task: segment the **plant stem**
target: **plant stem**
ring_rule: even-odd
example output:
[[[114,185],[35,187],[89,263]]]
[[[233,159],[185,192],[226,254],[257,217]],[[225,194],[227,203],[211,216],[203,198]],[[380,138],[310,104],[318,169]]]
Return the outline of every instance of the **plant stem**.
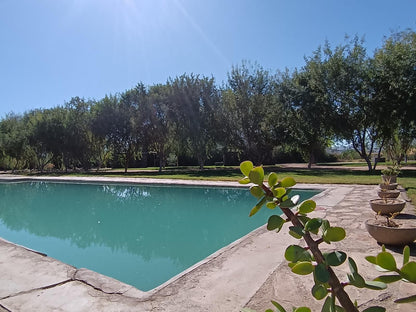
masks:
[[[330,276],[328,283],[331,286],[332,292],[336,297],[343,308],[348,312],[358,312],[358,310],[345,291],[344,288],[336,275],[330,266],[326,266]],[[319,240],[315,241],[310,235],[307,231],[303,236],[306,243],[313,255],[317,263],[325,263],[324,257],[322,253],[319,248]],[[280,208],[293,225],[299,227],[304,228],[298,217],[294,214],[290,208]],[[273,192],[266,185],[262,184],[261,186],[267,195],[265,196],[274,197]]]
[[[330,266],[326,266],[330,276],[328,283],[331,286],[332,292],[335,295],[342,307],[344,307],[347,312],[358,312],[358,310],[345,291],[341,283]],[[303,236],[305,241],[313,255],[317,263],[325,263],[323,255],[319,248],[318,242],[313,239],[307,231]],[[303,225],[295,214],[288,208],[281,208],[284,214],[290,219],[291,223],[295,226],[299,226],[303,228]]]

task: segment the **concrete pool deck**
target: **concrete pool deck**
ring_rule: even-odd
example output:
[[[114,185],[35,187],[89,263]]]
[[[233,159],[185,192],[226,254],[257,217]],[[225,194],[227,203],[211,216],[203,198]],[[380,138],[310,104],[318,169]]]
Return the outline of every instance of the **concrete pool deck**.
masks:
[[[289,310],[294,306],[309,306],[314,311],[319,311],[323,302],[314,300],[309,296],[313,278],[291,274],[283,255],[287,246],[298,242],[283,230],[278,234],[268,231],[263,226],[213,254],[150,292],[143,292],[133,287],[86,269],[76,268],[37,252],[0,239],[0,311],[178,311],[239,311],[243,307],[249,307],[260,312],[272,307],[270,300],[277,300]],[[376,255],[381,249],[365,230],[364,221],[374,216],[368,203],[369,199],[377,198],[377,187],[364,185],[322,185],[300,184],[300,188],[324,190],[314,197],[318,207],[313,214],[320,217],[325,217],[334,225],[343,226],[347,232],[347,237],[344,241],[324,246],[328,250],[343,250],[356,261],[361,274],[370,280],[380,274],[363,258],[368,255]],[[394,304],[392,300],[416,293],[416,285],[401,282],[390,285],[384,291],[375,291],[364,289],[346,288],[351,297],[357,300],[361,310],[370,305],[378,305],[386,307],[388,311],[416,311],[416,304]],[[70,182],[129,183],[149,184],[154,183],[190,185],[223,186],[238,186],[237,182],[224,182],[169,180],[136,178],[79,178],[57,177],[25,178],[1,175],[0,181],[22,181],[33,180]],[[347,264],[336,268],[341,281],[345,281],[348,270]],[[399,264],[402,258],[398,250],[392,250]],[[412,246],[412,259],[415,260],[415,246]],[[408,203],[406,209],[412,211],[413,207]],[[241,213],[248,213],[251,207]]]

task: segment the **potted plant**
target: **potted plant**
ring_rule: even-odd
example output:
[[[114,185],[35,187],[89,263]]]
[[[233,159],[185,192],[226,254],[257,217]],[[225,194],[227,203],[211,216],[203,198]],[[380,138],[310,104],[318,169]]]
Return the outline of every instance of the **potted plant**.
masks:
[[[383,216],[377,214],[375,219],[370,219],[365,222],[366,228],[370,235],[379,243],[390,245],[404,245],[412,243],[416,240],[416,216],[408,214],[391,213]]]
[[[381,170],[383,183],[384,182],[388,181],[389,185],[391,183],[397,183],[397,177],[400,173],[400,167],[396,164],[392,165],[394,166],[389,166],[385,169]]]
[[[382,215],[387,215],[401,212],[404,208],[406,203],[405,201],[401,199],[390,198],[384,197],[386,198],[381,198],[370,200],[370,206],[373,211]]]
[[[378,196],[381,198],[386,198],[393,199],[398,198],[400,194],[400,190],[395,189],[391,190],[385,189],[380,188],[378,191]]]
[[[398,183],[396,182],[392,182],[391,176],[383,176],[383,180],[382,183],[379,184],[380,188],[380,189],[385,190],[393,190],[397,189]],[[397,179],[396,180],[397,182]]]

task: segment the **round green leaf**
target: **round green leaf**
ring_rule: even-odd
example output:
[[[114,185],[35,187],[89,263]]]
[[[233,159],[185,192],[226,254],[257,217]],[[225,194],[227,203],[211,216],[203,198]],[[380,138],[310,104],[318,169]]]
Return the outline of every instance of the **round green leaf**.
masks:
[[[253,183],[258,185],[262,185],[264,180],[264,171],[262,167],[256,167],[250,171],[248,176]]]
[[[251,182],[249,178],[248,177],[244,177],[244,178],[239,180],[238,182],[241,184],[249,184]]]
[[[285,178],[280,182],[280,186],[286,188],[291,187],[295,185],[296,185],[296,184],[295,180],[291,177],[287,177]]]
[[[373,280],[376,281],[378,281],[384,283],[391,283],[396,282],[402,279],[403,278],[399,275],[395,274],[396,275],[382,275]]]
[[[354,274],[358,273],[358,269],[356,264],[354,260],[350,257],[348,257],[348,262],[351,273]]]
[[[299,235],[303,236],[305,233],[302,227],[298,226],[290,226],[289,229],[294,232],[298,234]]]
[[[347,258],[347,254],[341,251],[334,251],[336,252],[332,252],[325,255],[325,260],[327,264],[327,265],[334,266],[338,266],[345,262],[345,261]]]
[[[377,260],[375,256],[366,256],[365,259],[369,262],[376,265],[377,264]]]
[[[254,185],[256,186],[251,186],[250,188],[250,192],[254,197],[259,198],[263,196],[264,194],[263,190],[260,186]]]
[[[322,228],[323,233],[325,231],[329,228],[330,228],[330,223],[327,219],[323,219]]]
[[[382,290],[387,288],[387,285],[385,283],[378,281],[365,281],[365,288],[366,288],[374,290]]]
[[[266,207],[270,209],[275,209],[277,205],[278,204],[273,201],[268,202],[266,203]]]
[[[325,283],[329,281],[330,277],[330,275],[325,265],[326,264],[321,263],[316,266],[315,267],[315,277],[317,281],[321,283]]]
[[[320,284],[315,284],[312,288],[312,295],[313,295],[315,299],[320,300],[326,297],[328,293],[328,291],[326,287],[324,285]]]
[[[271,303],[281,312],[286,312],[286,311],[280,304],[275,301],[272,300]]]
[[[254,215],[259,211],[261,207],[260,208],[257,204],[256,206],[252,208],[249,214],[249,218],[250,217]]]
[[[288,196],[284,196],[284,198],[282,198],[282,201],[279,206],[282,208],[291,208],[295,206],[295,205],[291,199],[289,198],[285,198]]]
[[[403,250],[403,265],[405,265],[408,261],[409,263],[410,255],[410,250],[409,246],[406,245]]]
[[[335,311],[335,307],[333,297],[331,296],[327,296],[323,305],[322,308],[321,312],[333,312]]]
[[[281,187],[277,188],[272,190],[273,194],[276,198],[280,198],[286,194],[286,189]]]
[[[316,206],[316,205],[315,201],[311,200],[305,200],[299,205],[298,210],[300,213],[305,214],[309,213],[315,210]]]
[[[282,208],[290,208],[296,205],[300,197],[299,195],[295,195],[289,199],[288,196],[284,196],[282,199],[282,203],[281,201],[280,206]]]
[[[312,257],[309,251],[297,245],[291,245],[290,247],[289,245],[285,252],[285,256],[286,260],[293,262],[304,261],[312,261]]]
[[[300,239],[304,236],[292,230],[289,230],[289,234],[296,239]]]
[[[257,213],[265,203],[266,201],[266,197],[263,197],[256,205],[256,206],[251,209],[253,210],[251,210],[249,215],[250,217]]]
[[[305,225],[311,218],[308,217],[304,215],[299,215],[297,216],[298,218],[301,222],[301,223]]]
[[[377,265],[378,265],[384,269],[391,271],[393,271],[397,270],[397,267],[396,262],[393,256],[393,255],[388,252],[381,252],[377,255],[376,260],[377,258]]]
[[[272,187],[276,185],[278,181],[278,177],[276,173],[272,172],[274,173],[270,173],[268,177],[268,183],[270,187]]]
[[[322,219],[320,218],[314,218],[312,219],[311,219],[307,222],[306,223],[304,227],[305,231],[313,231],[318,230],[322,223]]]
[[[294,312],[311,312],[310,308],[306,307],[299,307],[295,309]]]
[[[330,241],[335,242],[340,241],[344,239],[346,235],[346,233],[344,229],[340,227],[330,227],[325,231],[323,236],[325,241]]]
[[[285,259],[292,262],[295,262],[299,260],[301,256],[305,251],[305,249],[304,248],[297,245],[291,245],[287,247],[285,253]]]
[[[303,261],[301,262],[296,263],[296,265],[292,268],[292,272],[296,274],[303,275],[307,275],[313,272],[314,271],[314,267],[311,262]]]
[[[245,161],[240,164],[240,170],[244,175],[248,177],[250,172],[253,168],[254,167],[252,162],[250,161]]]
[[[269,231],[273,230],[278,229],[279,232],[285,222],[285,220],[279,216],[277,215],[273,215],[269,217],[267,225],[267,228]]]
[[[347,275],[350,283],[351,284],[357,287],[357,288],[361,288],[365,287],[366,283],[364,279],[361,275],[357,273],[352,273],[354,274],[349,274]]]
[[[415,283],[416,283],[416,262],[412,261],[407,263],[401,268],[400,273],[401,276],[410,282]]]

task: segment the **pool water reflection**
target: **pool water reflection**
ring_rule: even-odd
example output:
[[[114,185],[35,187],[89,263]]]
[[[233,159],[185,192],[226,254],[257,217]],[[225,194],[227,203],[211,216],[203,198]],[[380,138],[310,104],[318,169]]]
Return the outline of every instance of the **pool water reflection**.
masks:
[[[246,189],[170,186],[74,184],[35,182],[0,184],[0,236],[8,240],[45,253],[52,257],[74,266],[86,268],[117,279],[145,291],[156,287],[192,265],[265,223],[269,215],[277,212],[265,209],[249,219],[248,214],[256,201]],[[305,190],[302,194],[303,199],[309,198],[319,192]]]

